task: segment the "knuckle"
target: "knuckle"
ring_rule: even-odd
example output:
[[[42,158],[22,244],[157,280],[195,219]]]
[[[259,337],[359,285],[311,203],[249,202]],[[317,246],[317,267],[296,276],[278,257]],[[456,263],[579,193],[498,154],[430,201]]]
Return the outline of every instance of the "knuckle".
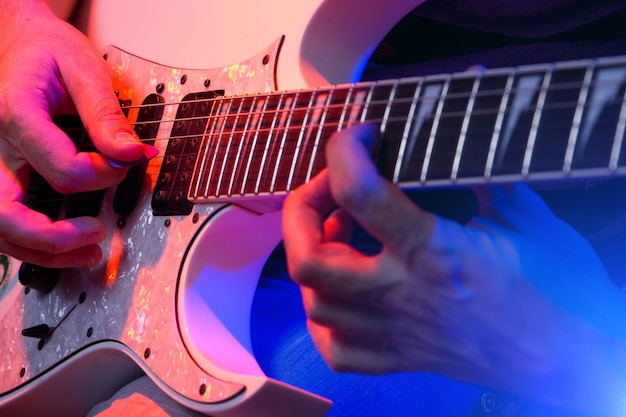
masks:
[[[109,97],[101,97],[95,104],[93,108],[92,115],[92,120],[94,120],[98,123],[114,122],[119,121],[124,119],[123,114],[117,101]]]

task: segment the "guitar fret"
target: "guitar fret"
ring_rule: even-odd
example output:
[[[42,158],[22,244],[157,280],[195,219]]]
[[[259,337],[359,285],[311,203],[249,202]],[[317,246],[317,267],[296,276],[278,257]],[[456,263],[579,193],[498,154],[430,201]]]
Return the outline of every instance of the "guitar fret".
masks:
[[[507,79],[507,81],[498,112],[493,134],[491,140],[484,176],[489,179],[492,175],[493,169],[497,149],[501,135],[502,127],[513,85],[516,72],[511,72]]]
[[[533,121],[536,114],[534,110],[541,92],[541,88],[545,75],[545,69],[534,66],[518,72],[510,97],[504,120],[502,133],[496,152],[496,158],[493,172],[497,175],[520,175],[523,169],[524,158],[533,129]]]
[[[467,128],[464,136],[456,180],[463,180],[471,178],[479,178],[484,175],[493,134],[502,100],[502,93],[508,79],[508,75],[501,72],[480,74],[480,78],[472,105],[472,114],[468,121]]]
[[[277,126],[273,128],[276,134],[272,137],[271,145],[268,150],[266,163],[263,172],[261,185],[259,189],[259,193],[272,193],[276,186],[276,180],[282,159],[282,155],[289,133],[289,124],[294,111],[299,93],[287,93],[282,95],[284,96],[283,105],[277,109]]]
[[[316,174],[319,172],[319,167],[325,165],[325,143],[322,145],[323,133],[326,119],[329,105],[332,101],[333,90],[326,90],[327,94],[324,107],[321,113],[318,125],[318,128],[313,149],[309,171],[307,174],[307,181],[311,179]]]
[[[350,120],[347,116],[349,111],[353,107],[349,105],[352,99],[352,95],[354,90],[354,86],[350,86],[348,90],[348,94],[346,95],[346,99],[344,100],[344,104],[343,108],[338,125],[338,130],[342,130],[344,128],[344,124],[346,124],[346,118],[348,121],[348,126],[350,126]]]
[[[268,191],[272,193],[276,191],[276,185],[285,149],[288,143],[291,121],[293,117],[294,111],[297,106],[297,102],[300,92],[290,96],[287,101],[288,103],[289,111],[288,109],[283,123],[281,129],[284,129],[279,147],[276,156],[276,163],[273,171],[271,183]]]
[[[412,126],[412,122],[414,118],[417,107],[417,103],[422,87],[422,81],[420,80],[415,88],[404,129],[402,136],[398,153],[398,157],[395,165],[392,182],[398,183],[399,181],[402,166],[402,162],[405,158],[405,153]]]
[[[211,114],[215,109],[215,104],[211,101],[210,109],[206,118],[207,123],[205,124],[205,128],[200,137],[200,147],[197,153],[196,161],[194,167],[192,181],[192,185],[190,188],[188,198],[191,199],[197,199],[199,194],[199,190],[201,183],[206,155],[208,151],[209,144],[207,142],[207,130],[209,127],[209,122],[211,119]]]
[[[463,73],[327,87],[322,89],[263,95],[223,98],[208,110],[214,120],[206,131],[194,173],[193,194],[205,198],[287,193],[309,180],[325,167],[325,145],[332,134],[360,122],[372,122],[379,126],[379,139],[374,150],[375,163],[382,176],[403,187],[426,186],[448,183],[471,183],[482,180],[508,180],[523,178],[549,178],[560,173],[570,174],[582,167],[587,171],[615,170],[626,161],[626,150],[623,144],[626,133],[626,67],[617,62],[599,59],[597,64],[590,60],[545,66],[537,65],[475,73]],[[202,139],[190,130],[187,136],[196,144]],[[188,123],[180,115],[176,122]]]
[[[256,110],[259,100],[259,95],[249,96],[244,97],[245,103],[246,121],[240,133],[241,137],[231,180],[228,192],[228,195],[243,195],[244,191],[245,181],[250,162],[250,158],[253,154],[256,137],[256,123],[258,123],[258,118],[259,114]]]
[[[236,172],[237,164],[241,151],[243,145],[245,141],[246,127],[250,116],[249,105],[249,97],[244,96],[235,99],[236,114],[230,118],[232,121],[232,128],[230,128],[228,143],[225,150],[225,154],[219,183],[216,187],[216,196],[225,195],[231,196],[231,192],[233,185],[233,180]]]
[[[221,167],[218,181],[215,185],[215,197],[226,194],[231,195],[227,188],[224,192],[223,189],[226,183],[225,178],[232,177],[233,165],[234,161],[230,156],[233,149],[238,147],[238,144],[233,142],[236,140],[236,133],[242,111],[244,100],[243,98],[236,98],[232,101],[237,110],[233,116],[227,116],[227,126],[229,129],[230,133],[227,133],[228,139],[227,139],[224,151],[224,155],[221,162],[222,167]],[[228,120],[232,120],[232,126],[228,126]]]
[[[214,146],[215,152],[210,167],[209,173],[207,177],[208,182],[206,187],[205,196],[218,196],[218,186],[221,182],[221,178],[223,174],[223,165],[225,161],[226,152],[224,148],[228,146],[228,144],[224,145],[223,141],[226,129],[227,129],[234,100],[233,97],[225,100],[228,104],[225,113],[218,116],[216,123],[220,123],[218,136]]]
[[[272,94],[266,97],[265,112],[261,115],[255,140],[256,140],[255,150],[252,156],[252,161],[249,174],[254,181],[246,181],[245,190],[245,194],[258,194],[262,183],[267,156],[271,150],[274,131],[279,113],[284,98],[283,94]]]
[[[443,105],[450,83],[450,77],[448,76],[443,86],[442,90],[433,122],[426,150],[424,162],[420,176],[420,180],[422,183],[426,181],[426,178],[430,164],[430,160],[432,153],[434,145],[435,136],[438,128],[441,117],[441,113],[443,109]]]
[[[267,113],[272,113],[273,115],[267,129],[267,135],[265,138],[265,145],[262,149],[262,154],[258,164],[258,174],[256,180],[253,185],[252,192],[255,194],[259,194],[264,171],[267,160],[267,156],[270,151],[270,147],[272,146],[272,138],[278,117],[280,109],[282,105],[284,96],[282,94],[278,95],[269,95],[267,105],[272,105]]]
[[[476,98],[481,79],[481,75],[478,75],[474,81],[461,127],[461,131],[456,149],[451,172],[451,179],[456,180],[458,176],[461,158],[462,155],[469,126],[470,117],[473,111]]]
[[[361,123],[365,123],[367,121],[372,119],[370,117],[369,119],[369,114],[370,106],[376,84],[376,82],[370,82],[368,92],[366,98],[364,102],[364,108],[361,119],[360,120]]]
[[[326,99],[326,106],[324,106],[324,110],[322,112],[322,117],[320,117],[320,124],[319,135],[324,129],[325,124],[326,126],[326,119],[328,116],[328,110],[330,107],[330,105],[333,101],[333,96],[334,90],[329,90],[328,92],[328,96]]]
[[[462,145],[461,140],[463,125],[467,120],[465,117],[473,90],[476,86],[476,75],[464,73],[451,78],[444,100],[442,111],[429,160],[429,166],[426,180],[451,180],[454,167],[454,158],[461,154],[455,151]]]
[[[220,112],[224,103],[224,99],[219,99],[213,107],[215,111],[212,111],[209,117],[211,129],[205,133],[205,151],[201,159],[201,163],[199,169],[197,169],[199,177],[197,183],[196,191],[193,193],[197,196],[208,197],[208,186],[210,175],[207,175],[207,170],[210,170],[211,163],[209,162],[215,159],[213,153],[215,149],[215,132],[218,126]]]
[[[307,182],[311,179],[309,176],[314,164],[319,138],[319,120],[321,116],[322,109],[326,107],[327,96],[322,99],[322,104],[319,103],[320,99],[323,95],[319,89],[312,90],[311,101],[312,110],[308,113],[309,121],[308,126],[306,126],[304,135],[305,139],[304,150],[303,154],[309,157],[308,163],[305,163],[304,159],[299,160],[300,167],[297,172],[304,170],[304,175],[298,175],[298,179],[295,183],[302,184]]]
[[[388,96],[387,103],[385,106],[385,110],[380,125],[380,135],[384,137],[387,126],[391,109],[391,104],[395,97],[398,85],[398,81],[395,81],[392,86],[391,90]]]
[[[595,59],[590,66],[588,65],[584,75],[583,84],[581,88],[575,111],[571,129],[565,154],[563,169],[563,173],[569,173],[571,172],[573,160],[582,120],[583,113],[587,99],[595,68]]]
[[[257,96],[243,96],[238,119],[239,121],[241,118],[241,110],[244,114],[245,120],[241,128],[232,134],[237,133],[237,137],[239,140],[232,164],[230,180],[226,193],[230,197],[233,193],[237,193],[237,189],[241,187],[240,181],[241,161],[245,161],[245,151],[249,149],[250,140],[248,138],[250,126],[254,114],[253,110],[256,104]]]
[[[358,84],[351,87],[351,103],[349,107],[348,118],[348,125],[353,125],[357,123],[362,123],[364,119],[365,115],[366,108],[364,103],[370,91],[369,85],[362,85]]]
[[[417,103],[417,107],[411,120],[410,132],[403,155],[399,177],[399,181],[406,181],[415,182],[419,181],[425,159],[427,145],[434,118],[433,114],[436,110],[437,104],[441,98],[441,93],[443,90],[443,81],[439,79],[433,79],[427,78],[421,82],[420,93]]]
[[[398,163],[398,158],[403,137],[407,129],[407,117],[413,105],[412,101],[414,97],[416,88],[416,83],[400,83],[394,80],[393,84],[382,84],[378,87],[381,89],[381,94],[376,96],[388,96],[393,98],[385,98],[385,107],[383,113],[383,119],[387,118],[385,130],[381,129],[377,150],[378,160],[377,164],[380,174],[393,182],[394,172]],[[380,112],[377,108],[374,112]]]
[[[244,174],[241,183],[241,194],[254,193],[256,184],[249,181],[250,178],[258,177],[260,170],[260,161],[256,154],[259,147],[259,140],[265,133],[263,130],[265,117],[268,113],[268,107],[271,97],[263,96],[259,96],[256,102],[261,102],[261,112],[255,112],[255,118],[254,136],[250,146],[250,151]]]
[[[308,139],[309,126],[308,126],[315,100],[315,92],[310,92],[309,94],[308,103],[303,117],[300,123],[300,127],[298,137],[298,142],[295,153],[286,188],[286,192],[293,189],[294,183],[298,186],[304,183],[304,178],[299,178],[298,180],[294,181],[299,170],[302,165],[302,160],[308,153],[301,151],[307,147]]]
[[[606,168],[610,162],[611,154],[615,145],[616,126],[619,122],[619,116],[623,102],[624,86],[626,82],[626,67],[616,67],[612,65],[606,66],[599,64],[595,72],[588,97],[574,154],[572,169],[586,169],[602,167]],[[593,139],[593,147],[589,145]]]
[[[609,162],[609,170],[613,171],[617,170],[619,162],[621,152],[623,147],[623,143],[626,126],[626,88],[625,92],[622,98],[622,104],[615,134],[614,144],[611,152],[611,156]]]
[[[293,175],[297,165],[303,138],[303,132],[304,120],[309,118],[312,92],[303,91],[299,93],[294,102],[294,109],[288,122],[286,133],[287,135],[279,163],[279,168],[276,175],[276,184],[272,192],[282,192],[289,191]]]
[[[530,166],[540,121],[542,116],[548,88],[552,77],[553,68],[551,66],[544,76],[532,121],[530,132],[522,164],[522,175],[525,176],[529,175]]]

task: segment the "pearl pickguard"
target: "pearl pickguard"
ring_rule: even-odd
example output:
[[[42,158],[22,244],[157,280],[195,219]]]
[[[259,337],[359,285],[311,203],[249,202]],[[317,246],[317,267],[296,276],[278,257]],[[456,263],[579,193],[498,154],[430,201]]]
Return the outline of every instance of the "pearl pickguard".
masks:
[[[26,290],[16,282],[20,261],[3,256],[5,277],[2,288],[2,318],[0,325],[0,388],[0,409],[25,411],[42,405],[50,411],[57,402],[62,415],[68,415],[68,399],[60,393],[50,396],[47,403],[41,402],[41,385],[49,387],[75,379],[63,367],[75,368],[70,362],[83,361],[83,366],[99,366],[98,381],[78,381],[85,392],[72,401],[82,413],[98,397],[106,398],[117,386],[137,374],[137,367],[151,376],[164,391],[191,408],[216,415],[230,415],[252,409],[260,415],[276,415],[289,410],[275,405],[275,395],[285,395],[287,404],[295,399],[314,415],[323,414],[329,402],[265,377],[251,354],[247,331],[251,302],[259,275],[268,255],[280,241],[280,211],[260,215],[228,204],[196,204],[191,214],[184,216],[155,216],[151,208],[152,192],[162,159],[160,155],[150,162],[137,208],[123,221],[112,209],[113,189],[108,190],[99,217],[112,233],[103,245],[105,260],[95,268],[63,270],[58,284],[50,294]],[[165,86],[162,96],[166,105],[155,144],[163,154],[178,102],[186,93],[220,88],[231,94],[242,94],[248,91],[267,92],[274,88],[274,67],[280,44],[278,40],[257,56],[234,66],[208,71],[174,69],[143,60],[111,47],[104,50],[120,100],[131,100],[134,107],[161,84]],[[21,336],[22,329],[41,324],[56,326],[66,314],[64,321],[41,348],[39,339]],[[102,357],[98,359],[86,351],[102,351]],[[34,390],[38,401],[29,401]],[[205,79],[211,79],[210,87],[205,86]],[[274,400],[259,400],[260,395]]]

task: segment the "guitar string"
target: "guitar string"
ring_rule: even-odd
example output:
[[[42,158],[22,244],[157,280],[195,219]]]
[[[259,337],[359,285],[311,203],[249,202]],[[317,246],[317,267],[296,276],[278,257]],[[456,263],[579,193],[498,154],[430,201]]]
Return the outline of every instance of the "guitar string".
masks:
[[[424,77],[419,78],[407,78],[391,79],[374,82],[365,82],[349,84],[334,85],[307,90],[277,91],[227,96],[218,96],[210,98],[201,98],[193,100],[184,100],[166,103],[151,103],[125,106],[124,109],[140,109],[146,107],[156,107],[166,105],[176,105],[188,103],[197,103],[217,101],[228,99],[241,99],[268,98],[302,94],[316,94],[340,91],[348,91],[352,89],[359,89],[364,90],[372,88],[379,88],[399,86],[417,86],[421,84],[442,84],[446,79]],[[582,77],[580,81],[563,82],[548,85],[550,91],[566,89],[573,88],[578,89],[585,85],[585,81]],[[623,84],[625,80],[609,79],[602,80],[595,78],[588,85],[591,87],[610,86]],[[483,83],[491,77],[505,79],[512,74],[492,74],[486,73],[480,77],[457,79],[452,78],[452,81],[459,80],[463,80],[472,81],[479,80]],[[470,91],[459,92],[449,94],[449,96],[469,97],[472,93],[470,87]],[[499,89],[495,88],[488,90],[481,90],[481,93],[489,92],[488,93],[500,94],[504,91],[503,87]],[[537,87],[530,86],[517,90],[522,91],[527,91],[538,90]],[[536,73],[525,73],[518,74],[518,78],[525,76],[534,75]],[[536,75],[543,75],[540,71]],[[582,67],[577,69],[583,70],[585,68]],[[598,68],[597,71],[604,68]]]
[[[268,111],[260,112],[241,112],[234,114],[219,114],[177,119],[171,120],[169,122],[181,122],[197,120],[206,120],[207,124],[211,119],[226,120],[229,118],[239,118],[246,120],[255,115],[268,116],[271,120],[273,114],[289,113],[293,113],[302,111],[306,112],[308,108],[290,107],[292,108],[279,108]],[[243,134],[269,133],[272,129],[266,128],[244,129],[237,129],[238,125],[236,122],[231,125],[234,129],[229,129],[225,132],[210,134],[201,133],[193,135],[173,136],[162,138],[147,138],[142,140],[149,141],[179,139],[185,139],[203,137],[233,137]],[[124,108],[127,110],[131,108],[163,107],[188,103],[192,104],[196,104],[200,102],[212,102],[217,103],[221,101],[232,102],[249,98],[269,97],[270,95],[263,94],[254,96],[220,97],[205,100],[185,101],[177,103],[160,103],[137,106],[128,106]],[[321,124],[310,124],[303,126],[291,126],[287,125],[279,127],[272,130],[282,132],[279,136],[285,136],[286,142],[291,141],[289,131],[299,131],[304,128],[311,130],[322,128],[338,128],[340,121]],[[370,106],[378,104],[386,104],[387,100],[378,100],[364,104],[361,102],[348,104],[354,106]],[[556,109],[561,107],[566,108],[571,106],[574,102],[551,103],[551,106],[543,109]],[[313,108],[324,109],[332,108],[339,109],[346,107],[344,102],[327,106],[313,106]],[[215,153],[222,156],[226,156],[226,145],[222,144],[215,146]],[[160,120],[135,122],[134,125],[139,125],[168,123],[168,121]],[[443,117],[459,117],[464,115],[464,112],[459,111],[446,114]],[[445,98],[467,98],[470,94],[458,94],[454,95],[449,95]],[[570,89],[574,85],[578,88],[578,84],[571,83],[568,85],[560,84],[560,90]],[[483,110],[474,113],[486,115],[496,114],[492,111]],[[175,155],[182,158],[189,156],[195,156],[197,153],[183,154]],[[404,122],[406,118],[398,117],[389,121],[394,122],[399,121]],[[250,161],[254,161],[259,158],[252,153],[250,155]],[[274,93],[275,96],[281,96],[287,94],[297,94],[296,93]],[[412,103],[412,99],[399,100],[404,103]],[[610,84],[615,86],[624,85],[621,82],[615,82]],[[159,174],[147,173],[147,175],[157,178]],[[240,166],[233,166],[233,175]],[[374,119],[369,122],[379,122],[383,119],[377,120]],[[528,111],[534,110],[534,106],[532,106]],[[538,89],[534,88],[530,91],[538,91]],[[227,124],[227,121],[223,121],[222,124]],[[282,162],[277,160],[276,164]],[[163,158],[163,155],[156,158]],[[333,91],[331,87],[328,91]],[[493,92],[493,94],[498,94],[498,92]],[[245,141],[245,136],[241,139]],[[314,93],[320,91],[312,91]],[[397,100],[394,104],[398,104]],[[262,126],[261,122],[258,126]],[[442,133],[446,132],[442,129]]]
[[[389,104],[387,100],[375,100],[367,103],[359,102],[351,102],[346,105],[343,101],[339,103],[333,103],[329,105],[318,105],[305,107],[279,108],[261,111],[255,111],[231,113],[221,113],[209,115],[194,116],[183,118],[137,121],[131,122],[131,126],[147,126],[179,122],[208,121],[228,121],[236,118],[246,120],[258,116],[261,127],[264,119],[279,119],[278,115],[294,114],[295,113],[327,109],[342,109],[346,107],[372,106]],[[211,102],[216,103],[240,100],[243,97],[268,97],[266,96],[236,96],[234,97],[224,97],[202,100],[131,106],[124,107],[125,110],[134,109],[143,109],[152,107],[161,108],[168,106],[178,106],[182,104],[195,104],[203,102]],[[395,100],[390,106],[415,103],[419,104],[425,100],[422,96],[416,100],[410,98]],[[546,106],[547,110],[576,105],[577,101],[563,102],[553,103]],[[489,115],[499,111],[497,107],[489,110],[482,109],[473,111],[471,115]],[[446,99],[467,99],[472,95],[469,93],[447,95]],[[264,128],[255,128],[231,131],[233,133],[251,133],[262,132]],[[443,113],[442,117],[454,118],[464,115],[464,111]],[[559,90],[552,89],[551,92],[562,91],[574,88],[573,84],[568,86],[563,84]],[[496,98],[500,91],[481,92],[481,97],[493,94]],[[622,85],[623,83],[616,82],[602,85],[603,88]],[[278,128],[302,128],[298,125],[292,126],[282,126]],[[539,88],[531,88],[530,92],[538,92]],[[530,111],[536,110],[534,105],[526,109]],[[521,90],[513,90],[512,94],[524,92]],[[308,124],[304,126],[319,127],[314,124]],[[400,117],[391,120],[407,120]],[[73,128],[79,129],[83,127],[77,126]],[[576,84],[576,88],[583,85]],[[591,88],[598,87],[592,84]],[[373,122],[378,120],[367,120]],[[169,138],[159,138],[165,140]],[[143,139],[148,141],[153,139]]]
[[[151,165],[147,167],[146,175],[154,181],[161,175],[161,170],[160,166]],[[257,166],[256,167],[254,174],[263,177],[263,175],[272,174],[273,170],[273,167],[267,168],[263,168],[261,164],[252,164]],[[223,189],[216,189],[217,195],[212,194],[207,197],[212,197],[219,196],[223,197],[228,196],[231,196],[221,190]],[[299,178],[304,178],[304,182],[308,182],[317,172],[312,172],[311,176],[305,175],[299,175]],[[280,175],[278,178],[279,180],[277,183],[287,185],[287,180],[290,179]],[[249,188],[245,187],[246,183],[246,179],[237,178],[238,181],[243,180],[240,187],[236,190],[244,190]],[[559,169],[552,169],[552,173],[559,177],[563,177],[564,173]],[[221,148],[223,149],[215,151],[218,156],[224,157],[227,154],[224,150],[225,146]],[[176,155],[177,158],[183,158],[186,156],[197,156],[197,153],[188,154]],[[251,157],[253,161],[258,161],[263,160],[252,152]],[[188,171],[192,174],[192,180],[196,178],[193,177],[195,173],[195,165]],[[231,174],[235,174],[239,171],[240,167],[234,166]],[[274,190],[280,193],[287,191],[288,190],[280,188],[282,189]],[[410,181],[410,178],[398,182],[399,184],[405,182]],[[158,161],[158,160],[163,158],[163,156],[158,156],[154,159]],[[245,192],[242,194],[256,194],[256,192]],[[453,180],[452,175],[445,177],[450,180]],[[233,195],[243,195],[239,192],[234,192]],[[507,173],[501,173],[500,176],[507,176]],[[518,175],[519,179],[523,179],[523,175]],[[126,195],[134,195],[137,193],[130,193]],[[276,159],[276,166],[280,161]],[[546,176],[551,172],[545,172]],[[591,169],[601,169],[592,167]],[[463,178],[455,178],[457,180]],[[622,172],[623,170],[623,163],[622,165]],[[602,165],[606,167],[606,164]],[[606,176],[606,171],[604,173]]]
[[[220,126],[227,128],[217,132],[164,137],[147,138],[141,139],[147,142],[169,140],[175,137],[181,139],[200,136],[224,136],[224,130],[230,135],[266,133],[271,130],[318,129],[323,126],[336,127],[337,125],[326,123],[308,123],[304,125],[298,124],[297,118],[295,124],[281,124],[280,120],[283,115],[302,113],[325,109],[335,110],[347,107],[369,107],[387,104],[387,100],[376,100],[365,103],[361,102],[345,104],[343,102],[324,106],[320,105],[307,107],[281,108],[259,111],[232,113],[222,113],[183,118],[139,121],[132,121],[130,126],[147,126],[181,122],[205,121],[208,123],[216,121],[222,122]],[[191,102],[167,103],[136,106],[136,108],[143,108],[151,106],[174,106],[184,103],[196,103],[204,101],[211,101],[215,103],[237,100],[237,98],[219,98],[215,99],[203,100]],[[573,100],[569,102],[565,101],[545,105],[544,110],[556,110],[560,108],[572,108],[579,103]],[[495,107],[491,109],[474,110],[471,116],[490,116],[498,113],[500,109]],[[442,114],[441,118],[455,118],[465,116],[464,110],[456,112],[449,112]],[[241,125],[248,123],[251,119],[258,116],[253,128],[240,129]],[[389,122],[409,122],[405,117],[391,117]],[[448,98],[457,99],[469,98],[470,94],[462,94],[454,96],[449,94]],[[412,103],[413,99],[400,99],[393,104],[405,104]],[[273,129],[269,127],[273,120],[279,120],[279,126]],[[368,122],[377,123],[383,119],[367,119]],[[534,104],[525,110],[531,112],[536,109]],[[615,82],[610,85],[618,86],[624,83]],[[81,126],[76,126],[75,129],[85,129]],[[533,87],[532,92],[539,91]],[[241,119],[243,123],[236,121]],[[560,89],[571,88],[571,86]],[[416,100],[418,102],[424,98]]]
[[[215,146],[212,153],[210,154],[212,157],[216,155],[220,157],[223,162],[226,158],[227,154],[226,150],[227,146],[224,142]],[[251,164],[254,164],[254,161],[258,162],[262,159],[260,155],[246,149],[243,155],[251,158]],[[176,158],[185,158],[189,156],[196,157],[198,152],[187,153],[183,153],[175,155]],[[158,173],[154,168],[146,174],[152,178],[157,178],[160,174],[160,170]],[[237,166],[232,166],[232,170],[228,171],[229,174],[237,174],[241,169],[241,165]],[[271,174],[272,169],[265,169],[266,172],[261,172],[260,166],[255,174],[261,176],[265,173]],[[279,176],[279,184],[286,184],[286,178],[283,176]],[[221,192],[221,188],[217,190],[218,195],[225,195],[226,193]],[[246,181],[244,179],[242,186],[237,188],[237,190],[243,189]],[[330,127],[337,126],[338,122],[330,123]],[[239,183],[242,179],[236,176],[236,182]],[[186,137],[174,137],[177,139],[183,139]],[[276,160],[276,166],[282,161]],[[194,172],[193,166],[188,172]],[[258,144],[264,145],[265,141]],[[297,155],[297,152],[293,152],[294,156]],[[162,158],[165,156],[159,156],[157,158]],[[237,150],[237,145],[233,148]],[[198,137],[197,135],[189,137]],[[458,133],[455,129],[454,133]],[[228,155],[232,155],[231,151]],[[222,168],[226,167],[222,164]],[[305,180],[308,180],[305,175]],[[241,158],[245,160],[248,158]]]
[[[272,128],[268,125],[262,128],[241,129],[236,128],[218,132],[201,133],[184,135],[149,138],[141,139],[146,142],[153,141],[169,141],[174,139],[183,141],[200,138],[231,138],[240,139],[244,141],[250,136],[257,135],[262,139],[269,139],[270,132],[279,132],[274,138],[279,137],[280,138],[285,137],[287,146],[292,144],[295,134],[304,129],[310,132],[319,130],[320,128],[330,131],[336,131],[341,123],[340,121],[333,121],[324,123],[311,123],[303,126],[299,125],[283,126]],[[577,103],[573,102],[567,103],[561,103],[544,106],[543,110],[556,110],[560,108],[568,108]],[[456,129],[449,129],[449,125],[445,123],[441,123],[441,128],[437,131],[443,136],[452,133],[458,133]],[[473,115],[494,116],[499,112],[496,108],[489,111],[484,109],[479,111],[475,111]],[[463,111],[446,114],[442,117],[456,118],[465,116]],[[406,118],[401,117],[387,119],[389,124],[398,122],[402,123],[406,122]],[[541,127],[549,129],[551,125],[558,126],[558,122],[544,121]],[[183,153],[175,155],[179,157],[194,156],[194,153]],[[192,118],[188,120],[214,118],[218,119],[221,118],[217,116],[211,117],[206,116],[201,118]],[[400,138],[386,138],[385,141],[392,142],[400,141]],[[382,118],[376,119],[368,119],[369,122],[376,123],[380,123]],[[528,113],[534,111],[535,105],[527,109]],[[223,143],[217,147],[224,147],[227,145]],[[351,122],[343,122],[348,126]],[[135,124],[142,124],[140,121]],[[486,133],[490,132],[489,128]],[[263,144],[266,142],[259,142]]]
[[[136,105],[124,106],[122,110],[140,110],[154,108],[163,108],[169,106],[179,106],[185,104],[211,103],[234,102],[239,100],[264,98],[268,98],[274,96],[295,96],[299,92],[280,92],[267,94],[234,96],[223,96],[207,99],[200,99],[189,101],[180,101],[164,103],[153,103]],[[387,99],[374,100],[367,103],[371,105],[386,104],[392,106],[396,104],[413,103],[419,104],[426,99],[421,96],[416,99],[410,97],[394,100],[390,105]],[[547,90],[552,93],[561,91],[572,90],[578,91],[585,85],[582,83],[560,83],[557,88],[552,86]],[[237,113],[232,113],[233,116],[240,115],[259,115],[284,111],[291,111],[295,108],[277,108],[272,110]],[[606,88],[623,85],[623,82],[605,82],[601,83],[595,82],[589,83],[589,88]],[[464,92],[460,93],[450,93],[446,95],[445,100],[454,99],[467,99],[472,96],[472,92]],[[493,95],[496,98],[501,96],[504,91],[502,88],[497,90],[481,90],[478,95],[482,97]],[[200,118],[211,118],[222,117],[223,113],[213,116],[208,115],[181,119],[169,119],[161,120],[162,123],[173,122],[180,120],[192,120]],[[529,92],[540,92],[540,87],[531,87],[529,88],[513,88],[510,94],[517,94]],[[314,106],[308,106],[296,107],[295,109],[323,109],[329,107],[325,105],[316,105]],[[335,107],[346,106],[342,100],[341,102],[335,102],[330,105]],[[312,94],[327,91],[311,90]],[[433,101],[433,97],[428,97],[426,100]],[[160,122],[156,120],[154,121],[146,121],[146,123],[153,122]],[[330,92],[335,90],[326,90]],[[356,104],[352,102],[348,104]]]
[[[330,106],[318,106],[303,108],[295,107],[295,102],[292,108],[278,108],[267,111],[260,111],[239,112],[235,114],[223,114],[207,115],[169,120],[158,120],[136,121],[131,124],[147,126],[164,123],[188,122],[196,120],[206,120],[207,124],[216,120],[221,121],[223,126],[229,126],[229,118],[233,118],[232,129],[215,134],[205,132],[195,135],[174,136],[158,138],[143,138],[144,141],[170,140],[175,138],[183,140],[191,138],[223,136],[232,137],[248,134],[252,135],[269,133],[271,129],[264,127],[262,122],[263,118],[278,119],[280,114],[293,114],[300,111],[313,111],[317,109],[328,109]],[[208,102],[218,103],[229,102],[240,102],[252,109],[259,99],[268,101],[275,97],[296,96],[299,92],[275,92],[229,97],[220,96],[215,98],[165,103],[155,103],[130,106],[125,106],[123,110],[163,109],[167,106],[177,106],[188,103],[193,104]],[[289,132],[304,129],[314,130],[326,127],[339,127],[339,122],[319,124],[309,124],[305,126],[279,125],[278,129],[286,141],[290,141]],[[252,129],[239,129],[238,119],[248,120],[258,114],[260,122]],[[390,84],[379,85],[393,85],[414,83],[416,88],[422,83],[427,83],[433,80],[426,77],[410,80],[396,80]],[[329,94],[339,89],[345,89],[345,86],[331,86],[327,88],[308,91],[304,94],[318,95]],[[364,104],[360,102],[347,104],[353,106],[372,106],[385,103],[389,105],[388,100],[371,101]],[[371,89],[377,87],[376,83],[361,83],[348,86],[352,88]],[[454,95],[447,95],[444,100],[470,98],[471,93],[467,92]],[[421,104],[424,99],[420,97],[416,100],[409,99],[391,103],[394,105],[406,103]],[[560,84],[559,89],[579,88],[585,84],[581,83]],[[500,90],[483,90],[480,95],[484,96],[489,94],[500,95]],[[220,150],[226,146],[218,144],[214,151],[226,157],[226,149]],[[330,108],[345,108],[345,103],[335,103],[331,102]],[[562,102],[558,106],[553,104],[553,109],[560,107],[570,107],[574,103]],[[444,117],[457,117],[462,116],[462,112],[445,114]],[[387,122],[405,121],[404,118],[392,118]],[[495,111],[483,111],[483,115],[494,115]],[[195,156],[196,153],[177,155],[177,157]],[[599,83],[593,82],[589,88],[599,87]],[[623,82],[614,82],[610,85],[621,86]],[[549,86],[551,92],[557,91],[553,86]],[[152,177],[160,174],[146,173]],[[534,92],[540,91],[534,88],[528,91]],[[532,111],[536,108],[533,106],[526,111]],[[371,122],[379,122],[382,120],[367,120]],[[249,158],[256,159],[253,152]],[[521,93],[520,89],[512,93]],[[242,137],[242,142],[247,139]],[[474,115],[480,114],[474,111]]]

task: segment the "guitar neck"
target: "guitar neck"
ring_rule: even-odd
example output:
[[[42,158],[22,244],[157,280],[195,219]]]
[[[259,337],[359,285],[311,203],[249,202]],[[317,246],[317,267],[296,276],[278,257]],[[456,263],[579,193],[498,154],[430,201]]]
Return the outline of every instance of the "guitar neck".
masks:
[[[624,164],[623,145],[626,110],[624,97],[626,77],[626,57],[534,66],[386,81],[334,86],[315,90],[210,99],[204,106],[201,129],[204,133],[189,192],[190,199],[196,202],[223,197],[285,193],[308,181],[325,166],[324,144],[333,132],[357,123],[370,122],[380,126],[380,136],[373,154],[381,174],[398,185],[405,188],[458,183],[496,182],[582,176],[614,175]],[[199,104],[192,103],[187,115],[179,114],[179,119],[198,117]]]
[[[626,57],[611,58],[384,81],[339,85],[300,91],[225,97],[214,91],[191,93],[175,104],[177,109],[152,200],[155,215],[189,213],[193,204],[216,201],[259,201],[268,196],[283,196],[320,172],[325,167],[325,144],[332,133],[355,124],[369,122],[379,126],[379,136],[371,153],[382,176],[403,188],[586,177],[621,175],[626,162],[624,139],[626,124]],[[140,108],[135,129],[139,137],[154,142],[166,103],[157,93],[145,98]]]

